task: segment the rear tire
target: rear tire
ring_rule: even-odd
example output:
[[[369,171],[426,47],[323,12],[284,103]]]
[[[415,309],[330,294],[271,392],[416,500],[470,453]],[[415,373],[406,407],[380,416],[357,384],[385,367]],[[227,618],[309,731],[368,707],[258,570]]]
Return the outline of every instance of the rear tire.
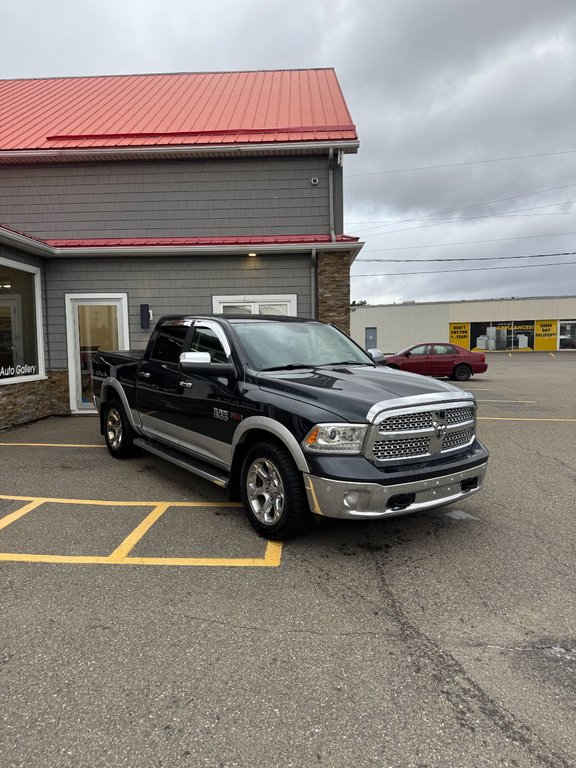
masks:
[[[452,378],[457,381],[467,381],[471,377],[472,373],[471,369],[467,365],[463,364],[458,364],[454,369],[453,373]]]
[[[106,405],[104,420],[104,434],[107,447],[110,453],[114,458],[123,459],[130,457],[134,454],[135,448],[133,444],[134,432],[129,422],[123,407],[119,401],[115,400],[111,400]]]
[[[272,442],[262,442],[254,445],[248,452],[243,462],[241,474],[241,490],[242,500],[249,522],[260,535],[271,540],[278,540],[290,538],[302,532],[308,527],[311,517],[301,475],[288,452],[282,446]]]

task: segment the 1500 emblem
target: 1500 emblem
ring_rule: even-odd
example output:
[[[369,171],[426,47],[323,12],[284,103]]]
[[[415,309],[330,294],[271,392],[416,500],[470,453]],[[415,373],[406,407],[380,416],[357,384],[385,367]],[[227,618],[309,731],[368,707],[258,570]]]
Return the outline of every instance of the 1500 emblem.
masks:
[[[213,408],[213,417],[216,419],[224,421],[228,421],[229,419],[229,412],[225,410],[218,408]]]

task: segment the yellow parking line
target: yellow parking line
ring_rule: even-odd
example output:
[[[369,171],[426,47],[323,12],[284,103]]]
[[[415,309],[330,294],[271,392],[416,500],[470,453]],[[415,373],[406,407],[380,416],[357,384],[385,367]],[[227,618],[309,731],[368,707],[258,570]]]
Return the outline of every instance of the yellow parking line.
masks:
[[[92,564],[96,563],[103,564],[109,562],[108,557],[96,556],[77,556],[55,555],[50,555],[23,553],[0,553],[0,562],[17,562],[40,563],[55,563],[59,564],[72,563],[87,563]]]
[[[0,441],[0,446],[14,446],[37,447],[56,447],[79,448],[104,448],[107,446],[100,444],[71,444],[49,443],[38,443],[16,442],[6,442]]]
[[[282,542],[268,541],[264,558],[217,558],[141,557],[128,557],[118,560],[108,560],[108,562],[129,565],[139,564],[146,565],[166,565],[199,566],[252,567],[278,567],[281,563]]]
[[[480,416],[477,420],[485,420],[508,421],[550,422],[569,423],[576,423],[576,418],[549,418],[527,417],[486,417]]]
[[[168,502],[145,500],[147,501],[127,501],[109,500],[79,499],[61,498],[43,497],[42,502],[50,503],[69,504],[101,506],[145,506],[154,507]],[[237,502],[185,502],[171,501],[168,506],[185,507],[201,507],[238,508],[242,505]],[[17,496],[0,494],[0,499],[20,501],[33,501],[38,499],[38,497],[32,496]]]
[[[26,514],[36,508],[45,503],[46,500],[42,498],[37,498],[30,503],[16,511],[11,513],[0,519],[0,530],[6,527]],[[6,497],[0,497],[1,499]]]
[[[125,559],[126,557],[136,544],[146,533],[150,528],[170,506],[168,503],[157,505],[149,514],[125,539],[109,557],[111,562],[116,562]]]
[[[267,545],[265,554],[263,558],[202,558],[138,557],[126,557],[112,560],[112,556],[82,556],[50,555],[23,553],[0,553],[0,562],[14,562],[60,564],[144,565],[175,566],[216,567],[278,567],[281,563],[282,542],[274,542],[270,541]]]
[[[533,404],[537,401],[527,400],[514,400],[492,399],[478,399],[478,403],[486,403],[509,404]]]

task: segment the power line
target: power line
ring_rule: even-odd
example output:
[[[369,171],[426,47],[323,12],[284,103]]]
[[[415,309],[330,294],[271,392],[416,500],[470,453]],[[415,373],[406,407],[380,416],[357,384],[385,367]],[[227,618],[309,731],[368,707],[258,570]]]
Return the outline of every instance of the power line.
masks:
[[[543,214],[530,214],[532,213],[523,214],[524,211],[532,211],[558,205],[571,205],[576,203],[576,199],[575,200],[559,201],[551,203],[512,210],[504,213],[494,213],[468,217],[442,218],[440,223],[449,222],[457,222],[468,221],[477,219],[503,217],[519,215],[524,215],[528,216],[537,215],[556,215],[560,214],[567,215],[573,215],[576,211],[560,212],[556,211]],[[358,221],[357,222],[345,220],[345,226],[352,226],[366,224],[376,225],[401,223],[405,220],[393,219],[386,220]]]
[[[440,169],[446,168],[470,166],[471,165],[503,162],[515,160],[519,160],[558,156],[576,153],[576,149],[564,151],[526,155],[511,156],[473,161],[467,161],[455,163],[447,163],[435,165],[414,167],[398,169],[392,169],[347,175],[348,178],[360,177],[376,175],[381,175]]]
[[[439,270],[412,272],[382,273],[378,273],[350,275],[350,278],[369,277],[379,277],[384,276],[388,277],[405,276],[414,276],[432,274],[452,273],[478,271],[488,271],[508,269],[519,269],[538,268],[556,266],[563,266],[576,264],[576,260],[572,262],[566,262],[542,264],[516,265],[511,265],[500,267],[489,267],[469,268],[450,270]]]
[[[463,241],[443,243],[433,243],[417,245],[401,246],[379,249],[371,249],[366,251],[366,253],[394,251],[401,250],[416,249],[438,247],[448,247],[458,245],[481,244],[526,239],[532,239],[548,237],[555,237],[569,235],[576,235],[576,231],[570,231],[568,232],[519,236],[481,240],[471,241]]]
[[[471,204],[456,208],[437,211],[422,216],[396,220],[392,223],[406,223],[428,219],[448,213],[453,213],[458,211],[465,210],[521,198],[569,188],[576,187],[576,182],[558,187],[549,188],[527,193]],[[418,227],[406,228],[386,231],[381,234],[391,234],[399,232],[410,231],[430,226],[435,226],[443,221]]]
[[[355,264],[368,262],[379,263],[418,263],[441,262],[471,261],[506,260],[529,259],[556,257],[572,255],[576,255],[576,251],[572,252],[563,252],[543,254],[520,255],[508,256],[473,257],[438,258],[424,259],[356,259]]]

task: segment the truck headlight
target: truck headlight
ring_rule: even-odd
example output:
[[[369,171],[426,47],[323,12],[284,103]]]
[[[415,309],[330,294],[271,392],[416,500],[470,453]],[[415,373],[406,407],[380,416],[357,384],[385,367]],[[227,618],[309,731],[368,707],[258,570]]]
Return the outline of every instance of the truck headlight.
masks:
[[[314,426],[303,440],[303,448],[310,452],[328,454],[358,454],[362,453],[363,446],[367,425],[334,423],[332,424],[319,424]]]

